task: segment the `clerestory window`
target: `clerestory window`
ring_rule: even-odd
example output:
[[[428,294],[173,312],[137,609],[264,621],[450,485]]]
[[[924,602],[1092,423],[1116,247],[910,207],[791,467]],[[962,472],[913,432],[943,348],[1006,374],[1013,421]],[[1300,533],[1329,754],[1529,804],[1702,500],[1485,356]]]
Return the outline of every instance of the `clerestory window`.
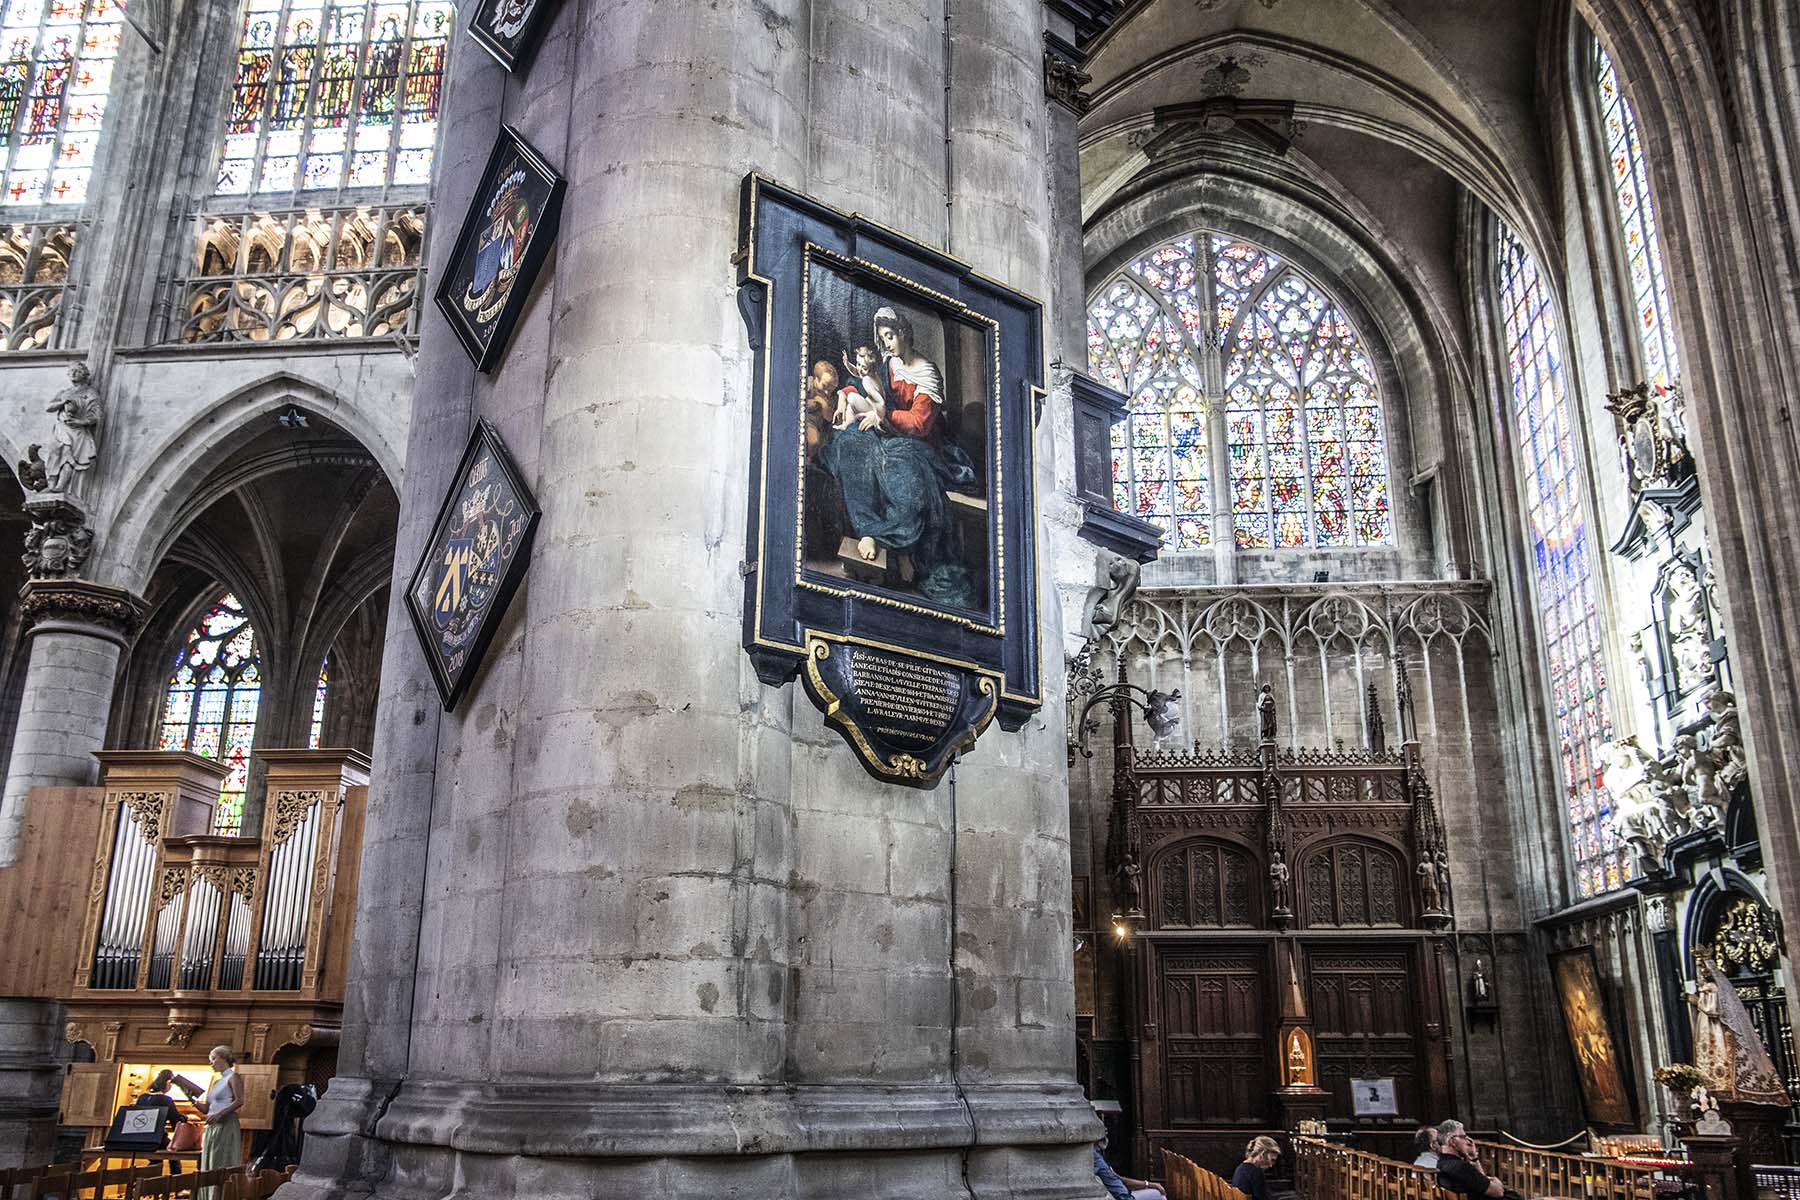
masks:
[[[85,200],[107,109],[108,95],[122,32],[122,6],[115,0],[5,0],[0,5],[0,205],[79,204]]]
[[[444,0],[247,0],[214,189],[217,194],[283,193],[430,183],[448,41],[454,25],[454,6]]]

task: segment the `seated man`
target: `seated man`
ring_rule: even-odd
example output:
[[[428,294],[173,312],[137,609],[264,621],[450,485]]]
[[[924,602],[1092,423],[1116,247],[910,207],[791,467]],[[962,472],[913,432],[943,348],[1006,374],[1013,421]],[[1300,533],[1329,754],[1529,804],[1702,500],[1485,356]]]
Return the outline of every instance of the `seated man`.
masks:
[[[1472,1138],[1460,1127],[1445,1141],[1437,1163],[1437,1182],[1439,1187],[1474,1200],[1521,1200],[1517,1193],[1505,1187],[1499,1179],[1488,1176],[1480,1168],[1478,1150]]]
[[[1441,1141],[1437,1126],[1423,1126],[1416,1132],[1414,1146],[1416,1155],[1412,1165],[1434,1171],[1438,1166]]]

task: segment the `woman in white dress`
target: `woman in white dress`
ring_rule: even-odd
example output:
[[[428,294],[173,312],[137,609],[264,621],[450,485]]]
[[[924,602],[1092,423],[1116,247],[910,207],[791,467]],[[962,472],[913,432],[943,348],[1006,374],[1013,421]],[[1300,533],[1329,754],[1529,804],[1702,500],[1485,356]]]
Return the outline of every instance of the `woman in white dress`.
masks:
[[[209,1061],[215,1074],[204,1096],[205,1126],[199,1170],[204,1171],[237,1166],[242,1164],[242,1140],[238,1111],[244,1103],[244,1083],[234,1068],[235,1058],[229,1046],[219,1045],[210,1050]],[[218,1200],[219,1188],[208,1187],[201,1190],[195,1200]]]

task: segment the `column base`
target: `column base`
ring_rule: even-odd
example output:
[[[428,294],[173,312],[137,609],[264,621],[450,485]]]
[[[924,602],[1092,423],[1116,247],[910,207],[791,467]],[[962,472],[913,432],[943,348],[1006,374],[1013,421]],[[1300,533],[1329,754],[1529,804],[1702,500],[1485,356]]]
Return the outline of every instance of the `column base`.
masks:
[[[63,1051],[63,1006],[59,1001],[23,998],[0,998],[0,1169],[50,1163],[55,1147],[64,1070],[59,1051]]]
[[[339,1077],[308,1124],[305,1159],[285,1198],[312,1200],[372,1195],[435,1200],[472,1189],[489,1196],[655,1195],[661,1200],[874,1198],[966,1195],[1021,1200],[1085,1200],[1094,1194],[1090,1147],[1100,1130],[1085,1099],[1073,1086],[986,1086],[965,1088],[966,1105],[951,1085],[872,1087],[862,1085],[759,1088],[716,1085],[492,1085],[433,1081],[390,1086]]]

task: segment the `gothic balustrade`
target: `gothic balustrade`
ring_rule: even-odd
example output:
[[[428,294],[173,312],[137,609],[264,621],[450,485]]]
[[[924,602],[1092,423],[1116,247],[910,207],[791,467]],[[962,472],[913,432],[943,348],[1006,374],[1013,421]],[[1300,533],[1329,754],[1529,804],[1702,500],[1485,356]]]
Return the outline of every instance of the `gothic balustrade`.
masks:
[[[177,274],[165,281],[153,342],[187,344],[413,338],[417,335],[424,284],[426,205],[416,203],[334,208],[191,213],[179,219],[192,227],[189,258]]]
[[[39,223],[17,223],[0,226],[0,352],[53,349],[65,346],[73,315],[70,270],[80,227],[74,221]]]

